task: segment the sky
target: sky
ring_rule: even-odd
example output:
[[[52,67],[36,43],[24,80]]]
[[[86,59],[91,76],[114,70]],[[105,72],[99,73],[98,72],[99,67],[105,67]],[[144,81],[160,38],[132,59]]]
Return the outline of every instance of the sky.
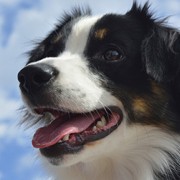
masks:
[[[133,0],[63,0],[4,0],[0,0],[0,180],[10,180],[14,179],[21,180],[53,180],[41,167],[39,159],[37,156],[37,150],[33,149],[31,143],[32,135],[35,130],[31,129],[25,130],[25,127],[18,125],[21,118],[21,112],[19,109],[22,105],[20,94],[18,87],[17,74],[19,70],[23,67],[27,60],[26,52],[33,48],[33,41],[44,38],[54,26],[57,21],[65,11],[70,11],[72,7],[79,5],[82,6],[89,5],[91,8],[94,14],[101,14],[113,12],[123,14],[131,8]],[[155,17],[163,18],[169,16],[168,24],[180,29],[180,0],[163,0],[163,2],[158,0],[148,0],[151,4],[151,11],[155,12]],[[137,0],[140,4],[144,4],[146,0]]]

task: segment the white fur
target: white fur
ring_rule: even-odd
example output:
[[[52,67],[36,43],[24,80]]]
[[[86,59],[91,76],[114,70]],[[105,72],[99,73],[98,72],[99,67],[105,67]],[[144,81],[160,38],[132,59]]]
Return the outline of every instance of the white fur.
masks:
[[[112,105],[116,106],[120,106],[123,108],[122,104],[107,91],[101,87],[101,80],[100,76],[91,72],[88,67],[88,63],[86,59],[83,54],[87,41],[90,30],[93,25],[100,17],[84,17],[75,23],[70,34],[66,43],[66,47],[63,53],[59,55],[59,57],[50,58],[46,58],[34,63],[32,63],[29,65],[43,63],[50,64],[55,67],[59,70],[60,74],[54,83],[54,88],[62,90],[60,94],[56,93],[56,98],[59,104],[56,104],[56,107],[66,109],[75,112],[88,112],[97,109]]]
[[[176,165],[171,162],[171,158],[164,152],[165,150],[170,153],[174,155],[178,158],[180,157],[179,144],[180,138],[175,135],[171,135],[157,128],[148,126],[136,126],[128,127],[123,123],[119,128],[110,135],[96,143],[92,143],[92,145],[86,145],[87,151],[81,152],[80,151],[80,155],[68,155],[65,160],[71,159],[75,164],[71,165],[67,165],[62,167],[56,167],[46,163],[46,165],[56,179],[69,180],[136,180],[155,180],[155,175],[153,171],[154,170],[164,173],[168,173],[171,166]]]
[[[98,20],[102,16],[94,16],[92,17],[84,17],[77,20],[75,20],[74,25],[66,43],[65,53],[66,52],[70,52],[72,54],[76,54],[83,55],[83,52],[85,48],[89,34],[90,31],[92,27]]]

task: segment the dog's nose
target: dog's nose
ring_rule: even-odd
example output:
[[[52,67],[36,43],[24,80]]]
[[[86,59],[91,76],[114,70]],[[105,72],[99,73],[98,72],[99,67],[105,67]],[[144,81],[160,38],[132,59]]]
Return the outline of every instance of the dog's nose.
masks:
[[[23,92],[30,94],[35,93],[41,89],[42,87],[46,87],[58,74],[58,71],[53,67],[49,65],[45,64],[38,64],[34,65],[29,65],[22,69],[18,74],[18,79],[20,83],[20,87]]]

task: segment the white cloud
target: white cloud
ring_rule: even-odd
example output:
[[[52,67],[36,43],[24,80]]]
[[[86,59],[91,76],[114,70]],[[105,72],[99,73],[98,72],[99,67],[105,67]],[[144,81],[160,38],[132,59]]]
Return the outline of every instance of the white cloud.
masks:
[[[0,108],[1,106],[0,111],[0,122],[6,120],[15,119],[17,116],[17,111],[20,106],[21,103],[20,100],[14,99],[12,97],[8,97],[8,93],[7,93],[3,90],[0,89]]]
[[[15,170],[17,171],[15,172],[21,173],[27,169],[29,169],[33,166],[34,166],[36,162],[35,155],[32,153],[27,153],[23,155],[19,158],[19,159],[17,163],[18,165]]]
[[[4,124],[0,124],[0,137],[3,137],[8,129],[6,125]]]
[[[0,132],[0,140],[1,142],[0,149],[4,148],[6,143],[7,144],[13,142],[19,145],[20,146],[25,146],[29,145],[30,147],[31,137],[32,139],[32,134],[31,130],[24,131],[22,127],[21,128],[18,126],[18,122],[19,124],[21,117],[22,119],[21,114],[18,110],[21,105],[21,101],[16,99],[11,98],[13,97],[8,97],[8,93],[5,92],[0,89]]]
[[[172,1],[166,0],[166,3],[164,3],[166,9],[164,10],[171,12],[171,13],[175,13],[179,12],[180,8],[180,1],[178,0],[170,0]]]
[[[40,165],[39,157],[37,160],[37,155],[36,155],[31,152],[30,153],[26,153],[20,157],[17,163],[18,165],[19,166],[15,167],[15,171],[19,174],[20,174],[33,167],[41,166]],[[39,171],[33,174],[33,177],[31,177],[31,180],[53,180],[53,178],[52,178],[47,174],[46,173],[43,169],[39,169]]]
[[[0,0],[0,4],[8,6],[13,6],[17,4],[21,1],[23,0]]]
[[[173,16],[169,18],[169,25],[178,29],[180,29],[180,15],[179,17],[175,16]]]
[[[0,148],[0,156],[2,156],[1,152],[5,150],[6,149],[6,145],[11,144],[15,144],[22,148],[29,147],[29,151],[31,151],[33,149],[31,144],[31,140],[32,136],[27,130],[26,132],[19,128],[14,124],[1,123],[0,126],[0,143],[1,141]],[[18,152],[17,153],[18,155]]]
[[[21,129],[13,122],[9,123],[5,123],[5,122],[0,124],[0,142],[1,140],[0,148],[3,149],[4,149],[6,144],[8,144],[12,142],[17,144],[22,147],[24,147],[28,145],[29,146],[31,146],[31,135],[27,130],[26,132]]]
[[[37,176],[32,179],[33,180],[54,180],[54,178],[48,177]]]

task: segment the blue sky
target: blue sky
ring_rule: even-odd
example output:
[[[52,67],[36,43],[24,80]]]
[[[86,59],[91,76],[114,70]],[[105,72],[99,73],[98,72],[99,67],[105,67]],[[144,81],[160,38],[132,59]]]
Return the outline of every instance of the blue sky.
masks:
[[[0,0],[0,180],[10,180],[14,179],[23,180],[51,180],[41,168],[40,163],[37,157],[36,152],[31,145],[31,141],[33,129],[25,131],[23,127],[18,127],[17,125],[20,119],[20,113],[18,109],[22,104],[18,88],[18,83],[16,79],[18,71],[22,68],[28,58],[23,54],[32,48],[32,41],[45,37],[52,28],[64,10],[70,10],[75,5],[82,5],[89,4],[95,14],[100,14],[109,12],[124,13],[131,7],[133,0],[79,0],[73,1],[75,0],[53,0],[49,1],[43,0]],[[171,16],[169,19],[169,24],[176,27],[180,28],[180,0],[164,0],[163,2],[158,0],[149,0],[152,4],[151,9],[156,13],[157,17],[162,17]],[[142,4],[146,1],[144,0],[137,0]]]

